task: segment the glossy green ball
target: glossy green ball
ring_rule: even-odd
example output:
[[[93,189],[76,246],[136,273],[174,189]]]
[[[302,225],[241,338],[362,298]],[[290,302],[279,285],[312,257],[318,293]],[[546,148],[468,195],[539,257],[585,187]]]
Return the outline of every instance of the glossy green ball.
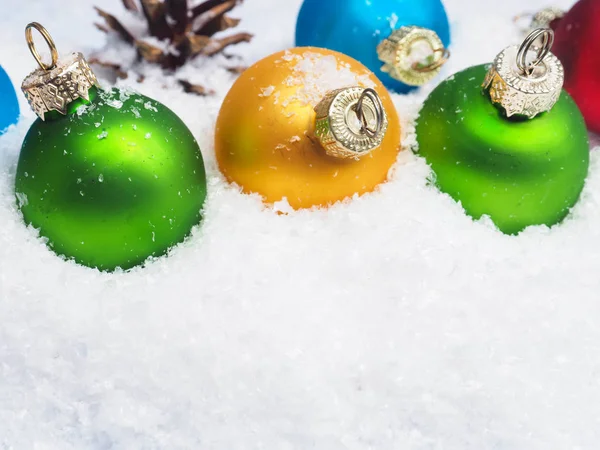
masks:
[[[185,124],[171,111],[162,104],[141,95],[118,90],[98,91],[91,91],[93,100],[88,105],[73,104],[65,117],[54,112],[46,115],[46,121],[36,120],[25,138],[20,155],[16,177],[16,197],[25,221],[40,231],[54,251],[83,265],[109,271],[118,268],[127,269],[143,263],[148,257],[164,255],[169,248],[182,241],[201,220],[201,211],[206,195],[206,178],[203,160],[198,144]]]
[[[585,183],[589,164],[589,149],[588,136],[582,115],[569,95],[564,90],[554,109],[531,120],[505,117],[504,113],[491,103],[488,95],[483,93],[481,86],[487,71],[487,66],[480,65],[456,74],[438,86],[427,99],[420,113],[416,128],[419,152],[431,166],[436,184],[440,189],[461,203],[467,213],[475,219],[488,214],[498,228],[506,234],[516,234],[528,226],[543,224],[550,226],[560,222],[577,201]]]

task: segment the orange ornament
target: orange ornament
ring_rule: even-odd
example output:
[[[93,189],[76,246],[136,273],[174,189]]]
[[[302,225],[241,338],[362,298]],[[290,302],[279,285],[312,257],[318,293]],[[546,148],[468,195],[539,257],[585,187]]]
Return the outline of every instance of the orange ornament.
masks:
[[[343,54],[323,49],[306,47],[293,49],[271,55],[250,67],[237,79],[225,99],[219,114],[216,126],[215,144],[216,156],[220,169],[229,182],[238,183],[246,193],[257,193],[263,196],[266,203],[273,203],[285,199],[293,209],[327,206],[351,196],[373,191],[379,184],[386,181],[389,170],[396,160],[400,147],[400,128],[398,115],[388,92],[374,74],[359,62]],[[315,134],[315,108],[330,91],[354,86],[373,89],[378,95],[387,116],[387,129],[380,145],[364,156],[347,159],[336,158],[328,155]]]

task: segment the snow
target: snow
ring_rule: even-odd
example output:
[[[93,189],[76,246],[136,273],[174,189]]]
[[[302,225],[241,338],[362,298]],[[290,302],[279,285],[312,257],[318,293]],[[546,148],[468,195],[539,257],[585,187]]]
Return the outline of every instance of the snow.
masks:
[[[327,210],[277,214],[289,210],[283,202],[270,210],[255,196],[245,196],[219,176],[213,153],[213,129],[220,104],[234,78],[218,66],[228,61],[220,58],[189,64],[177,75],[215,90],[215,96],[202,98],[185,94],[173,79],[159,79],[155,68],[143,68],[148,78],[140,85],[135,74],[120,82],[167,105],[186,121],[201,145],[209,174],[209,194],[204,224],[169,256],[130,273],[104,274],[58,259],[19,217],[13,192],[14,176],[20,144],[34,117],[21,97],[23,120],[0,140],[0,449],[268,449],[536,450],[597,449],[600,431],[600,157],[592,150],[590,175],[581,200],[565,223],[554,228],[534,227],[515,238],[499,234],[488,221],[472,222],[455,202],[429,185],[430,172],[423,160],[408,151],[402,152],[388,182],[375,193],[341,203]],[[25,23],[38,19],[50,30],[61,52],[82,51],[85,55],[102,49],[106,38],[91,26],[95,19],[91,3],[78,0],[30,0],[11,4],[9,13],[0,17],[0,61],[17,85],[35,66],[22,36]],[[490,2],[446,1],[454,32],[453,57],[438,80],[467,66],[492,60],[501,49],[520,40],[511,17],[548,6],[544,0]],[[236,48],[246,64],[291,45],[298,0],[249,0],[234,15],[241,17],[240,30],[256,33],[253,42]],[[405,148],[415,143],[413,121],[430,86],[417,94],[393,97],[403,120]],[[94,3],[111,13],[121,11],[120,0],[99,0]]]
[[[261,88],[261,94],[259,94],[259,96],[264,97],[269,97],[275,90],[275,86],[271,85],[265,88]]]
[[[317,106],[327,93],[341,87],[361,85],[372,88],[376,86],[369,75],[356,75],[348,65],[338,65],[338,61],[333,55],[324,57],[314,52],[306,51],[301,56],[285,53],[283,59],[287,61],[296,60],[292,68],[292,74],[284,82],[285,86],[301,86],[296,96],[289,97],[282,104],[284,110],[289,103],[296,101],[304,105]]]

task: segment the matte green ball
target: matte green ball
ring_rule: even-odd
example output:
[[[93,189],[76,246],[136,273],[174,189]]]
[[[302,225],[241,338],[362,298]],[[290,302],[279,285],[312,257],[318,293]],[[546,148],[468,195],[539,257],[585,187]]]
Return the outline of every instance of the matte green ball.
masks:
[[[95,88],[91,92],[93,101],[81,107],[82,100],[72,105],[66,117],[54,112],[46,114],[46,121],[36,120],[29,130],[22,147],[16,175],[16,198],[26,222],[39,230],[54,251],[83,265],[109,271],[117,268],[128,269],[143,263],[149,257],[163,255],[173,246],[183,240],[202,219],[201,212],[206,195],[206,178],[203,160],[198,144],[185,124],[171,111],[162,104],[141,95],[117,90],[97,92]]]
[[[589,163],[589,147],[588,136],[582,115],[569,95],[564,90],[553,109],[530,120],[522,118],[507,118],[502,111],[491,103],[488,95],[483,93],[482,86],[488,67],[481,64],[456,74],[439,85],[427,99],[420,113],[416,129],[420,153],[432,167],[435,181],[439,189],[461,203],[467,213],[475,219],[488,214],[498,228],[506,234],[516,234],[528,226],[543,224],[551,226],[560,222],[578,200],[587,176]]]

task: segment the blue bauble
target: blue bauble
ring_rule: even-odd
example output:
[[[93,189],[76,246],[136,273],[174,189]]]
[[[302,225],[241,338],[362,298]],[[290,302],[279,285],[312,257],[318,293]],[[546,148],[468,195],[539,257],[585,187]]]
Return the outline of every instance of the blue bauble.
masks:
[[[15,90],[10,79],[1,66],[0,67],[0,135],[5,131],[7,127],[17,122],[19,117],[19,105]]]
[[[296,45],[326,48],[344,53],[360,61],[376,74],[389,89],[401,93],[406,93],[416,88],[394,79],[380,69],[384,64],[378,59],[377,48],[378,44],[395,30],[403,26],[417,26],[435,31],[447,48],[450,42],[450,28],[446,12],[441,0],[304,0],[298,19],[296,29]]]

